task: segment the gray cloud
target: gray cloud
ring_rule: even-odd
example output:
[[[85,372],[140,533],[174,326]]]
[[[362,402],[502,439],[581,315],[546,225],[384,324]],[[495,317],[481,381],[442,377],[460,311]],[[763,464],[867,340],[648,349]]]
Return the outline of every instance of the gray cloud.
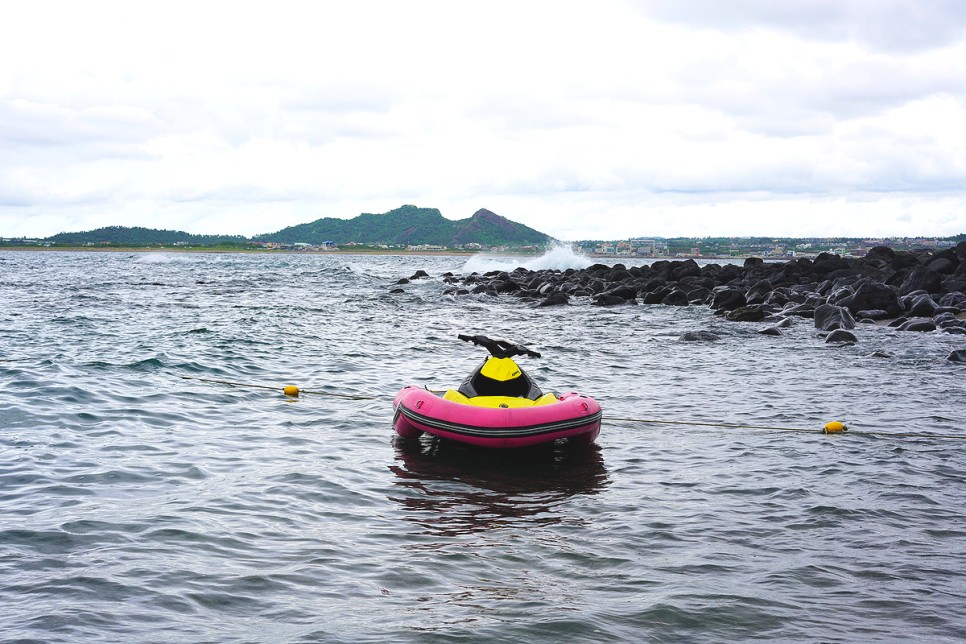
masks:
[[[677,0],[631,0],[631,4],[653,18],[705,28],[727,30],[774,28],[793,33],[803,38],[830,41],[854,40],[878,50],[904,52],[944,47],[963,38],[966,28],[966,4],[958,0],[783,0],[776,2],[757,0],[691,0],[684,2]]]
[[[120,156],[138,155],[136,147],[158,132],[160,124],[153,114],[137,107],[118,105],[103,105],[79,109],[74,109],[51,103],[36,103],[21,99],[11,100],[0,100],[0,140],[9,147],[62,146],[102,144],[105,152],[113,151]]]

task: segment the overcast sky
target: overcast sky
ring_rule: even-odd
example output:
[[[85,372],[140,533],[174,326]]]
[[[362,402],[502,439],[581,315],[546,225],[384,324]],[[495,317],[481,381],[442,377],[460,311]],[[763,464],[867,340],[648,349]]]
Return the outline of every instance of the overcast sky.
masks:
[[[350,218],[364,212],[382,213],[404,204],[438,208],[449,219],[464,219],[482,207],[562,239],[620,239],[635,236],[941,236],[966,233],[966,3],[958,0],[636,0],[471,2],[406,0],[334,2],[31,2],[0,4],[0,237],[41,236],[118,224],[248,236],[326,217]]]

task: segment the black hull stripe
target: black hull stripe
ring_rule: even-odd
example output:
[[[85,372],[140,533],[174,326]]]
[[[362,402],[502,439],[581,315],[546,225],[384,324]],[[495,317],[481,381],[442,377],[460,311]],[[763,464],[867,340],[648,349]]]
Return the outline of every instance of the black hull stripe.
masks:
[[[400,404],[397,408],[394,418],[394,424],[400,414],[414,422],[432,429],[470,436],[483,437],[506,438],[525,437],[556,433],[571,429],[599,424],[602,416],[602,410],[588,416],[522,427],[500,428],[485,427],[445,421],[420,414]]]

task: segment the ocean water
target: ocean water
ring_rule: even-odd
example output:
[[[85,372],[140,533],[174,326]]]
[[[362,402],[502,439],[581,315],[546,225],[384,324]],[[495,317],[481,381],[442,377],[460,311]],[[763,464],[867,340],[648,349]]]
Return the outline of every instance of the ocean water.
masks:
[[[510,297],[443,296],[442,273],[587,262],[566,253],[531,259],[325,255],[0,252],[0,641],[356,642],[611,641],[963,641],[966,631],[966,369],[944,359],[964,337],[860,326],[855,346],[828,347],[804,319],[775,338],[758,334],[759,324],[722,322],[703,307],[537,307]],[[400,444],[391,431],[391,397],[406,383],[440,389],[458,383],[482,358],[480,350],[455,340],[458,333],[481,333],[525,343],[544,357],[520,362],[546,390],[582,390],[604,406],[603,430],[596,446],[495,454],[428,440]],[[396,280],[419,269],[432,275],[390,295]],[[688,330],[711,330],[720,342],[680,342]],[[849,424],[846,436],[817,433],[831,419]],[[293,399],[280,393],[290,383],[310,392]]]

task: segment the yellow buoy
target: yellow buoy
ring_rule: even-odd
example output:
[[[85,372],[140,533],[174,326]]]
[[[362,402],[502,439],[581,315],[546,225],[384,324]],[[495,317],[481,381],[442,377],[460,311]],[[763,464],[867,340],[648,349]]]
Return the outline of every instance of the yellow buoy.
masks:
[[[294,385],[284,386],[283,393],[288,396],[296,397],[299,395],[300,391],[298,387]]]
[[[831,421],[825,425],[823,429],[823,433],[842,433],[847,431],[848,429],[846,425],[838,421]]]

